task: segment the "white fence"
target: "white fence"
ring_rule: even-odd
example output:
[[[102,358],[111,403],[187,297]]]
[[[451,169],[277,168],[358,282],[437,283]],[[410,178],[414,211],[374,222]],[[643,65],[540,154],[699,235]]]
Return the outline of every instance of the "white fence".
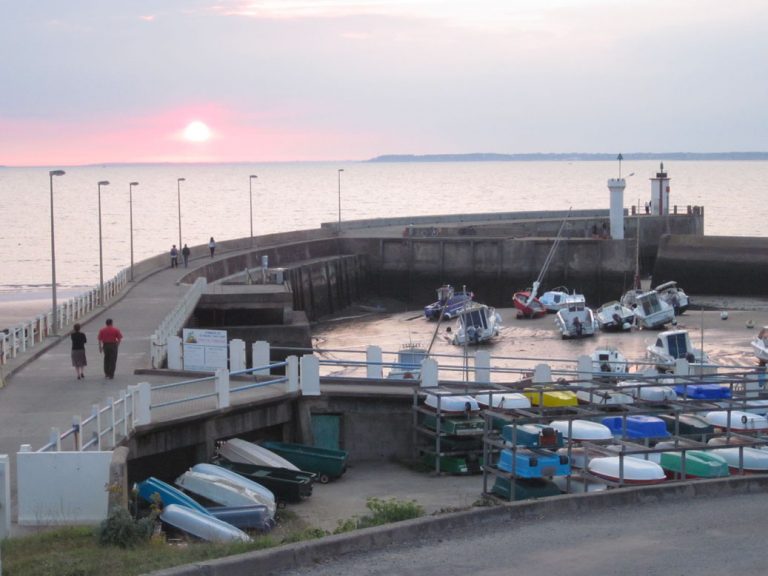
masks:
[[[42,314],[33,319],[0,332],[0,366],[5,364],[43,342],[45,338],[64,331],[98,307],[114,299],[123,289],[127,285],[128,272],[125,268],[113,278],[104,283],[104,301],[100,302],[100,287],[95,287],[86,292],[57,305],[56,316],[56,326],[54,330],[54,314],[53,309],[46,314]]]
[[[168,339],[176,335],[181,330],[193,313],[197,304],[207,285],[205,277],[199,277],[166,318],[160,324],[150,338],[150,348],[151,367],[156,368],[164,368],[168,353]]]

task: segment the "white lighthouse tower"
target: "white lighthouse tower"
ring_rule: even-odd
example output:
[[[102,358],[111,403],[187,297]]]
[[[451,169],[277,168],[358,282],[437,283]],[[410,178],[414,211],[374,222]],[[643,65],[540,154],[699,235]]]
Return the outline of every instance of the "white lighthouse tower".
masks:
[[[660,169],[655,178],[651,178],[651,204],[650,213],[656,215],[665,215],[669,214],[669,209],[670,179],[664,170],[663,161],[660,165]]]
[[[626,182],[624,178],[610,178],[607,183],[610,193],[610,209],[609,213],[610,221],[610,232],[613,239],[624,240],[624,193]]]

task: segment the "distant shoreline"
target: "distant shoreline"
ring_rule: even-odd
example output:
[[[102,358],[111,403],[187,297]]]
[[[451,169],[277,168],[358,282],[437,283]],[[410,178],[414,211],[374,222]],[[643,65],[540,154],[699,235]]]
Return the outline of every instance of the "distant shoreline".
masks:
[[[533,153],[511,154],[485,153],[468,153],[466,154],[427,154],[423,155],[407,154],[394,154],[377,156],[366,161],[371,163],[382,162],[494,162],[511,161],[617,161],[617,153]],[[768,160],[768,152],[733,152],[711,153],[677,152],[663,153],[648,152],[650,153],[632,153],[622,154],[622,161],[654,160],[667,161],[695,161],[710,160],[733,161],[755,161]]]

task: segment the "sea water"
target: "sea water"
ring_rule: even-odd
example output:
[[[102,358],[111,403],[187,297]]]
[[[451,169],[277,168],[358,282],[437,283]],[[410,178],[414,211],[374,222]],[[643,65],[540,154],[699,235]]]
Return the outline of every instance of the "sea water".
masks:
[[[207,244],[210,236],[219,241],[250,236],[252,212],[254,235],[319,227],[322,222],[396,216],[493,212],[609,208],[608,179],[620,176],[618,162],[560,161],[555,162],[311,163],[111,165],[72,167],[0,168],[0,298],[17,300],[51,292],[51,169],[66,169],[66,175],[52,178],[57,283],[62,291],[75,291],[96,285],[99,275],[99,181],[108,180],[110,185],[101,187],[101,239],[105,279],[130,265],[130,214],[132,210],[134,262],[168,251],[179,242],[179,220],[181,224],[181,243],[193,247]],[[763,203],[768,179],[768,161],[674,161],[663,165],[670,179],[670,203],[685,211],[687,205],[704,205],[706,235],[765,236]],[[650,199],[651,179],[660,168],[658,161],[623,161],[620,175],[626,178],[625,207],[642,206]],[[129,203],[129,182],[139,181]]]

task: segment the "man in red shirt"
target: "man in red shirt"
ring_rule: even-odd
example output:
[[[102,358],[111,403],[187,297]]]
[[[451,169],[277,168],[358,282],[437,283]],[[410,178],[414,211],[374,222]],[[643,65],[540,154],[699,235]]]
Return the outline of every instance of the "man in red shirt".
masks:
[[[123,337],[121,331],[117,328],[113,326],[113,320],[110,318],[106,320],[106,325],[98,332],[99,350],[104,354],[104,371],[106,378],[113,379],[115,371],[118,352],[118,347]]]

